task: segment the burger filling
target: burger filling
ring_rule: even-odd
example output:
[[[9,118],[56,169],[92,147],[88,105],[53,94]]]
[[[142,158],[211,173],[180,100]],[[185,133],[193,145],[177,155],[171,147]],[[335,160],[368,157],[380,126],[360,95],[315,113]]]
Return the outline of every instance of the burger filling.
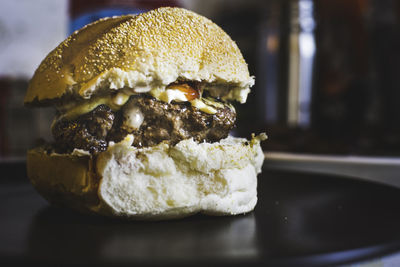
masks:
[[[166,142],[173,145],[182,140],[192,138],[199,142],[215,142],[226,137],[235,124],[236,114],[232,106],[216,99],[205,97],[200,89],[188,84],[172,84],[163,91],[154,91],[150,94],[133,94],[128,97],[114,96],[114,101],[97,101],[96,104],[85,105],[85,109],[91,110],[77,116],[76,111],[60,113],[52,126],[52,133],[54,137],[56,151],[60,153],[68,153],[77,148],[96,153],[106,150],[109,141],[119,142],[128,134],[132,134],[134,138],[133,147],[147,147],[156,145],[162,142]]]

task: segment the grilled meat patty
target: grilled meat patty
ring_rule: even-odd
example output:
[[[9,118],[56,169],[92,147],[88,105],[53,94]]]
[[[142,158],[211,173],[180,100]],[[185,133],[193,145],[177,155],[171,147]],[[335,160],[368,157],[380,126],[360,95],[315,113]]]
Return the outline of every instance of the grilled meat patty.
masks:
[[[107,148],[107,143],[106,139],[109,132],[112,128],[115,117],[115,113],[106,105],[100,105],[91,112],[84,114],[73,120],[60,119],[52,126],[52,133],[55,140],[55,148],[58,153],[70,152],[75,148],[83,149],[94,153],[106,150]]]
[[[131,97],[127,105],[136,109],[144,119],[136,130],[125,125],[124,107],[120,110],[115,112],[105,105],[100,105],[89,113],[80,116],[73,120],[69,120],[63,119],[56,121],[52,128],[52,133],[56,142],[55,146],[58,153],[66,153],[70,152],[75,148],[83,149],[95,153],[106,150],[109,141],[119,142],[128,134],[133,134],[134,138],[133,146],[140,147],[146,147],[155,145],[165,141],[171,144],[175,144],[184,139],[192,138],[197,141],[215,142],[227,136],[229,132],[234,126],[236,118],[236,112],[225,104],[223,108],[217,108],[216,114],[209,114],[201,111],[194,107],[188,102],[177,102],[165,103],[147,95],[136,95]]]

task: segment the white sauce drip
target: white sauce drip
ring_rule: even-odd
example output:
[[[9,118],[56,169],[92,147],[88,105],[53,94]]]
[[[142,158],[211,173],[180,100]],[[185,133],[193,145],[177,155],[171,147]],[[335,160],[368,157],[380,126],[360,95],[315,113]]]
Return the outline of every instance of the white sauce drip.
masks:
[[[160,90],[156,88],[151,91],[150,92],[151,95],[157,99],[167,103],[169,103],[174,100],[177,101],[188,101],[186,96],[185,93],[177,89],[172,89]]]
[[[125,104],[129,98],[129,95],[126,94],[122,92],[119,92],[113,99],[113,103],[118,106],[121,106]]]
[[[140,109],[131,102],[128,102],[124,108],[123,113],[124,119],[124,123],[123,121],[124,126],[131,130],[135,130],[139,129],[144,120],[144,116]]]

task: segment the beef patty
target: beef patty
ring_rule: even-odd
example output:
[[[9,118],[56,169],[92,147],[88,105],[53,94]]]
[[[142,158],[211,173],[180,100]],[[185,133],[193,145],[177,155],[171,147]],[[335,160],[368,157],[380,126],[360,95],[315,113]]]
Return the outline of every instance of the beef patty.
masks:
[[[146,147],[155,145],[165,141],[173,145],[182,140],[192,138],[199,142],[215,142],[227,136],[229,132],[234,126],[236,118],[236,114],[234,110],[225,105],[217,110],[216,114],[209,114],[201,111],[193,106],[188,102],[177,102],[165,103],[147,95],[136,95],[131,97],[129,101],[126,105],[133,106],[139,111],[143,117],[143,121],[138,129],[132,129],[124,125],[124,107],[120,110],[115,112],[105,105],[100,105],[89,113],[84,114],[73,120],[61,119],[55,122],[52,128],[52,133],[56,142],[55,146],[58,153],[69,153],[75,148],[83,149],[95,153],[106,150],[109,141],[119,142],[128,134],[133,134],[134,138],[133,145],[137,147]]]

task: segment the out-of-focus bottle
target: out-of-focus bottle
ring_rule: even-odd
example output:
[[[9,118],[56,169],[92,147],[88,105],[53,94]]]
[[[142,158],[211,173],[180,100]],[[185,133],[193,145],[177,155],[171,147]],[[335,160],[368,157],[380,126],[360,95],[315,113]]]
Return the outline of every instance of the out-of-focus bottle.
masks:
[[[317,45],[317,58],[316,62],[313,107],[313,122],[314,130],[318,136],[324,143],[326,150],[336,152],[351,153],[357,149],[357,141],[366,122],[366,117],[370,107],[368,103],[371,98],[371,85],[369,81],[368,73],[371,62],[369,50],[368,30],[365,19],[368,6],[366,1],[328,0],[330,1],[315,1],[317,25],[316,35]]]
[[[315,30],[316,25],[315,18],[315,8],[313,0],[293,0],[283,1],[273,0],[268,2],[260,27],[258,50],[257,88],[260,125],[263,125],[270,137],[266,148],[272,150],[286,150],[295,151],[304,145],[304,137],[312,129],[312,107],[316,49]]]

